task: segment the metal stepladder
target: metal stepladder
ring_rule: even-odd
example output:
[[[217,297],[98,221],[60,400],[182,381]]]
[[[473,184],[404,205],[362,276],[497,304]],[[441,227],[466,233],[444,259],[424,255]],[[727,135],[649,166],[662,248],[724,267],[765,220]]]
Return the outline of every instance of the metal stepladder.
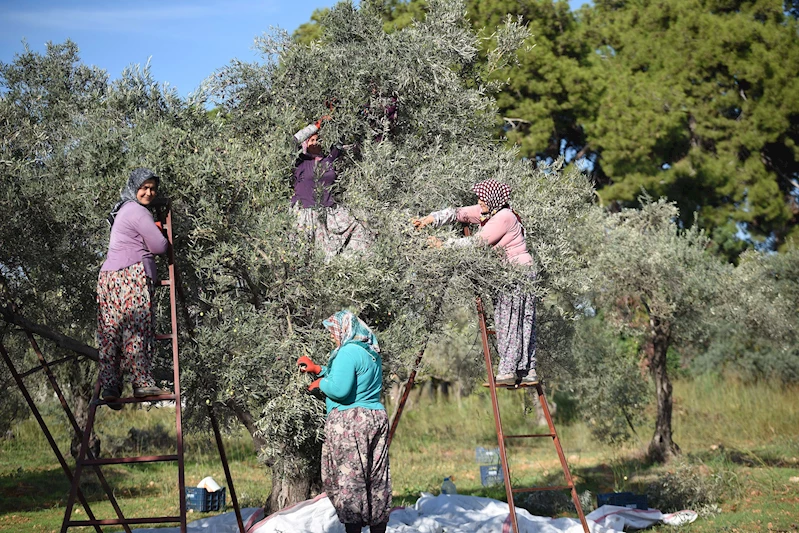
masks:
[[[479,325],[488,378],[488,382],[499,447],[499,453],[509,511],[509,517],[513,533],[519,533],[519,529],[513,496],[515,493],[569,489],[582,526],[585,533],[590,533],[566,459],[540,382],[533,385],[497,385],[495,380],[489,343],[489,335],[497,332],[488,329],[482,299],[478,297],[476,302]],[[567,485],[523,488],[513,488],[507,458],[506,439],[551,438],[558,455]],[[502,426],[500,411],[497,396],[496,388],[520,388],[529,386],[535,387],[541,407],[548,425],[549,433],[517,435],[505,435]]]
[[[99,525],[121,525],[127,533],[131,532],[129,525],[144,524],[179,523],[181,533],[186,533],[186,498],[184,472],[184,452],[182,428],[177,311],[177,299],[178,281],[174,258],[172,216],[168,201],[159,214],[169,243],[167,255],[168,261],[168,279],[160,281],[159,285],[169,287],[171,326],[171,333],[155,335],[157,340],[171,340],[174,393],[140,398],[133,397],[123,398],[109,402],[99,399],[100,385],[99,378],[95,386],[86,425],[82,433],[82,441],[74,472],[71,477],[71,486],[60,533],[66,533],[69,527],[92,526],[99,532]],[[141,518],[126,518],[116,504],[112,494],[107,490],[117,515],[117,519],[107,519],[99,520],[92,517],[80,491],[80,478],[84,467],[91,466],[101,476],[99,470],[102,465],[148,463],[167,461],[178,463],[179,516],[161,516]],[[159,401],[175,401],[176,453],[167,455],[114,458],[93,458],[89,452],[89,443],[94,424],[97,407],[111,403],[141,403]],[[208,409],[225,473],[240,532],[244,533],[244,527],[233,484],[222,442],[218,424],[211,405]],[[77,495],[86,509],[90,520],[72,520],[71,516]]]

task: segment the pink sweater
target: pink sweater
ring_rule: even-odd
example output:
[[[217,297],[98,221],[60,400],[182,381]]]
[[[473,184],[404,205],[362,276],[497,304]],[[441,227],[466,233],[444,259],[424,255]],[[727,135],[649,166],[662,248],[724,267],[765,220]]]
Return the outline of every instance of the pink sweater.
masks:
[[[532,257],[527,250],[523,228],[512,211],[508,209],[502,209],[488,220],[474,236],[458,239],[450,244],[457,246],[462,246],[479,239],[491,246],[503,248],[509,262],[522,265],[532,264]],[[437,226],[447,222],[452,222],[456,220],[463,223],[480,224],[481,209],[479,205],[474,205],[431,213]]]

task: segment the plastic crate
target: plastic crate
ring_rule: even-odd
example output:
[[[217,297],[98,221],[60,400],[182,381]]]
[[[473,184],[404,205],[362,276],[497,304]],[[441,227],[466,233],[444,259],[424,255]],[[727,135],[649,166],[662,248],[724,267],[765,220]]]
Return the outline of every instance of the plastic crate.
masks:
[[[597,494],[597,506],[608,505],[612,505],[636,509],[647,510],[649,507],[646,495],[638,495],[631,492],[617,492],[613,493],[609,493]]]
[[[493,465],[486,465],[480,466],[480,472],[481,482],[484,487],[487,487],[492,485],[501,484],[504,482],[504,477],[501,465],[497,464]]]
[[[225,508],[225,500],[226,488],[224,487],[217,491],[213,492],[209,492],[204,488],[190,487],[185,489],[186,493],[186,502],[187,510],[192,510],[202,512],[218,511]]]
[[[475,452],[476,461],[478,464],[489,465],[495,465],[500,463],[499,452],[499,448],[488,449],[481,447],[476,447]]]

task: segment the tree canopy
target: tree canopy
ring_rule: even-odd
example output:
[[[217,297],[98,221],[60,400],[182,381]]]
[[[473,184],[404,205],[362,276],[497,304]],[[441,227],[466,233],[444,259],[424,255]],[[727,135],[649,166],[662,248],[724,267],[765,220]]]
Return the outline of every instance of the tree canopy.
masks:
[[[630,2],[600,1],[571,13],[566,2],[539,0],[508,2],[501,0],[470,0],[467,14],[475,30],[485,37],[480,52],[487,58],[495,40],[489,37],[508,14],[521,19],[531,34],[519,55],[520,61],[494,73],[495,78],[509,82],[496,99],[500,117],[496,132],[519,149],[519,156],[547,162],[561,156],[590,171],[604,205],[614,209],[635,205],[643,187],[654,198],[663,197],[677,203],[684,227],[697,222],[708,231],[718,252],[733,260],[747,247],[778,248],[793,245],[799,205],[799,160],[797,153],[799,106],[796,72],[799,68],[796,19],[791,3],[774,0],[724,3],[692,0]],[[385,3],[384,17],[402,26],[411,14],[420,17],[427,8],[423,0]],[[314,38],[311,25],[300,28],[294,36],[305,43]]]
[[[206,114],[203,101],[184,102],[153,81],[147,69],[131,68],[112,84],[98,71],[96,83],[65,88],[40,74],[58,68],[60,78],[75,79],[84,70],[71,43],[49,48],[46,56],[25,53],[2,69],[4,86],[14,88],[13,79],[26,78],[25,92],[6,91],[0,101],[4,192],[2,209],[14,218],[0,229],[6,306],[12,298],[23,313],[90,344],[95,325],[94,288],[109,236],[105,218],[129,171],[141,165],[161,175],[162,193],[172,199],[176,225],[175,250],[189,309],[182,325],[182,380],[189,419],[201,428],[208,404],[246,425],[273,476],[272,509],[307,497],[316,486],[323,404],[306,393],[304,377],[298,375],[294,361],[306,353],[323,363],[330,344],[320,322],[342,307],[351,309],[377,330],[389,375],[404,375],[430,335],[441,328],[442,307],[482,294],[488,297],[523,276],[486,249],[430,249],[409,218],[443,207],[474,203],[470,185],[489,176],[511,184],[541,276],[529,289],[556,304],[568,303],[589,284],[576,239],[594,207],[590,180],[574,170],[563,172],[556,166],[535,168],[493,139],[496,106],[488,95],[490,79],[477,64],[479,39],[463,18],[463,5],[455,0],[431,2],[424,20],[387,34],[380,5],[339,3],[326,15],[320,41],[302,45],[279,32],[260,41],[263,63],[234,62],[210,76],[207,97],[218,103],[218,113]],[[325,147],[341,140],[357,146],[339,160],[337,197],[371,232],[375,241],[366,253],[327,257],[300,232],[290,203],[292,170],[297,153],[290,134],[326,113],[333,116],[320,133]],[[363,110],[382,106],[386,98],[397,98],[397,126],[378,140],[379,129]],[[542,358],[554,374],[568,362],[561,336],[542,339]],[[527,32],[510,20],[498,35],[508,58]],[[51,112],[36,105],[48,101],[78,102],[38,127],[38,118]],[[542,319],[573,311],[563,304],[541,310]],[[33,124],[19,135],[17,124]]]

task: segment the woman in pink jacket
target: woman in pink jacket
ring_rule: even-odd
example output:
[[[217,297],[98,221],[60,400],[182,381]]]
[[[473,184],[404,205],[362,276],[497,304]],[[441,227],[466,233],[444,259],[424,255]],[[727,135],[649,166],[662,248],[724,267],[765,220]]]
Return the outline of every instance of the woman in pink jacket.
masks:
[[[450,240],[447,244],[456,247],[482,244],[503,250],[507,261],[513,264],[528,268],[531,279],[535,277],[532,258],[527,249],[524,229],[519,216],[509,205],[511,187],[490,178],[474,185],[472,189],[478,196],[478,205],[458,208],[449,208],[431,213],[423,218],[414,220],[413,224],[418,228],[430,225],[436,227],[449,223],[459,222],[473,224],[480,224],[481,228],[474,236]],[[536,371],[535,295],[524,292],[518,287],[511,291],[498,293],[494,303],[494,317],[500,361],[496,381],[497,385],[534,384],[538,382]]]

